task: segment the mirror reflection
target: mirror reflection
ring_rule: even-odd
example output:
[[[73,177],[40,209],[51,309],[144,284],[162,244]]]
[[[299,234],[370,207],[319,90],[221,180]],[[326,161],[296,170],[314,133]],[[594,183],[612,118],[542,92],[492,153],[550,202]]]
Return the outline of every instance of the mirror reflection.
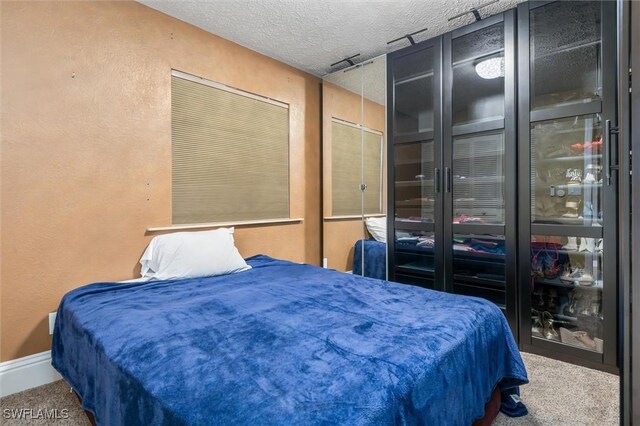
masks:
[[[385,133],[386,83],[386,59],[382,56],[323,77],[323,254],[325,266],[338,270],[386,280],[386,137]]]

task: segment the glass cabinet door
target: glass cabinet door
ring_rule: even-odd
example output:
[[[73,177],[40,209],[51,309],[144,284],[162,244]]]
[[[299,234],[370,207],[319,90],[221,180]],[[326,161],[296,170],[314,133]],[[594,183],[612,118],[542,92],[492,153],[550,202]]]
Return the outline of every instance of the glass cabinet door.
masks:
[[[534,235],[531,239],[532,271],[531,315],[531,335],[535,337],[561,343],[599,353],[603,353],[604,343],[602,298],[604,284],[602,270],[603,248],[603,239],[599,238],[546,236]]]
[[[443,289],[442,278],[444,271],[441,267],[442,248],[435,243],[442,239],[442,205],[440,189],[442,177],[441,105],[441,86],[442,38],[438,37],[387,55],[388,69],[392,74],[389,80],[391,85],[388,89],[393,99],[389,115],[392,126],[389,132],[392,138],[389,144],[389,212],[393,229],[389,234],[389,280],[435,289]]]
[[[434,131],[434,71],[433,48],[428,48],[396,59],[393,64],[394,80],[394,95],[395,103],[394,108],[395,120],[394,135],[413,134]]]
[[[559,1],[532,10],[530,17],[530,54],[531,58],[530,83],[531,109],[535,110],[543,108],[568,105],[593,101],[601,99],[602,82],[601,57],[601,1]]]
[[[602,160],[603,147],[602,126],[598,115],[588,115],[532,123],[531,128],[531,166],[532,170],[531,183],[531,219],[533,224],[560,224],[586,226],[601,226],[603,217],[603,206],[602,189],[603,185]]]
[[[436,188],[438,176],[435,169],[439,167],[435,157],[435,149],[434,140],[421,142],[396,144],[394,148],[394,200],[395,222],[393,259],[396,273],[395,279],[429,288],[434,288],[435,268],[435,246],[436,236],[434,231],[436,216]],[[402,278],[401,274],[409,274]]]
[[[452,67],[453,83],[452,106],[452,125],[476,123],[504,118],[504,94],[505,62],[504,39],[504,23],[500,23],[457,38],[452,41]]]
[[[485,298],[499,306],[506,315],[515,334],[517,329],[516,312],[513,295],[514,269],[510,264],[513,254],[507,247],[513,247],[514,211],[512,207],[513,199],[508,196],[507,176],[513,177],[515,116],[513,104],[505,105],[506,100],[513,102],[515,91],[513,49],[515,13],[507,13],[475,23],[472,27],[453,32],[445,44],[445,69],[449,84],[445,84],[445,108],[449,109],[444,113],[445,139],[444,157],[445,161],[445,243],[447,290],[458,294]]]
[[[494,132],[453,138],[453,160],[452,164],[453,182],[453,223],[496,224],[503,226],[505,213],[504,188],[504,131]]]
[[[608,121],[615,123],[616,63],[616,4],[608,1],[554,1],[523,4],[518,7],[519,25],[519,64],[529,60],[529,67],[519,67],[520,96],[520,186],[529,180],[529,186],[523,187],[519,205],[521,286],[521,345],[552,357],[563,357],[571,362],[612,371],[617,367],[617,291],[615,253],[617,234],[617,182],[609,177],[607,165],[616,161],[615,147],[605,133]],[[605,260],[603,247],[609,247],[609,260]]]
[[[485,298],[493,302],[502,308],[506,309],[506,296],[505,292],[506,280],[505,249],[505,237],[501,235],[488,235],[454,234],[453,239],[453,273],[454,277],[453,289],[455,293]]]
[[[395,241],[394,262],[396,266],[396,270],[407,273],[418,273],[422,275],[426,274],[428,277],[432,277],[435,272],[435,261],[434,257],[435,237],[434,232],[426,231],[395,229]]]
[[[435,190],[435,169],[437,165],[434,158],[434,141],[429,141],[413,143],[399,144],[394,146],[395,196],[395,217],[396,223],[406,222],[434,224],[436,195]]]

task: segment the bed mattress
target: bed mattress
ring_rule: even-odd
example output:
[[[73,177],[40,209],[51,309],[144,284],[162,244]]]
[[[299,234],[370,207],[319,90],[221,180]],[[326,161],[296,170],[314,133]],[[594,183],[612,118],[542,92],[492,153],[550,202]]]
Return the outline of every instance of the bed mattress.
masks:
[[[526,371],[504,316],[496,306],[481,299],[441,293],[417,287],[371,279],[257,255],[247,260],[253,269],[225,276],[128,284],[96,283],[66,293],[59,308],[53,337],[52,364],[81,397],[84,408],[94,413],[98,425],[221,424],[389,424],[468,425],[484,415],[484,406],[495,387],[510,388],[527,382]]]

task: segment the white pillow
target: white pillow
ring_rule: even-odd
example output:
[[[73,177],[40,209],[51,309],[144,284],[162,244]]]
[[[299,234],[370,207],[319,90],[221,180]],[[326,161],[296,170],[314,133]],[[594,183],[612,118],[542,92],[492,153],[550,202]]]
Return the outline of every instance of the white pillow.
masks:
[[[233,228],[221,228],[213,231],[193,232],[180,232],[157,236],[152,239],[140,260],[142,276],[157,279],[169,279],[220,275],[243,271],[250,268],[239,253],[234,243]]]
[[[365,219],[366,224],[368,231],[374,239],[382,243],[386,243],[387,219],[386,217],[370,217]]]

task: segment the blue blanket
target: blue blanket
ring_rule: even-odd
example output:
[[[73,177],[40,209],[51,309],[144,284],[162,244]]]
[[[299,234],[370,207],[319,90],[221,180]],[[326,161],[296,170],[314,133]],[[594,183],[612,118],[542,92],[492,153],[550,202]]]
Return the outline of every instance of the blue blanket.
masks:
[[[387,252],[386,244],[372,239],[366,240],[358,240],[355,245],[354,251],[353,266],[352,270],[354,275],[362,275],[366,277],[381,279],[386,279],[386,268],[387,262],[386,258]],[[362,248],[364,245],[364,275],[362,272]]]
[[[504,316],[495,305],[484,300],[436,292],[412,286],[386,282],[256,255],[248,261],[254,269],[226,276],[132,284],[98,283],[78,288],[65,295],[59,307],[52,344],[52,364],[80,395],[84,408],[94,413],[98,425],[220,424],[273,425],[344,424],[348,425],[381,424],[467,425],[484,414],[483,408],[496,384],[505,390],[527,382],[526,371]]]

